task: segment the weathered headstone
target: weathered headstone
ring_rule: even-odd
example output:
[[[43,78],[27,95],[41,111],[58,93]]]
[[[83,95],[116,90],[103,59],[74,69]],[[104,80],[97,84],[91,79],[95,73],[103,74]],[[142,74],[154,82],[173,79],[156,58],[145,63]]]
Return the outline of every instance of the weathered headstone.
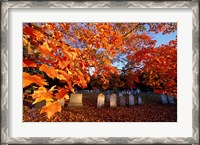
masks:
[[[68,107],[82,107],[83,106],[82,101],[82,94],[71,94],[70,97],[70,101]]]
[[[105,103],[105,95],[103,94],[99,94],[97,98],[97,108],[99,108],[104,107]]]
[[[139,95],[138,100],[138,105],[142,105],[142,99]]]
[[[150,94],[150,92],[148,88],[147,91],[148,89],[148,94]]]
[[[123,96],[118,97],[120,98],[120,106],[125,106],[126,104],[125,97]]]
[[[60,100],[60,104],[63,108],[65,104],[65,102],[64,98],[61,98]]]
[[[129,106],[134,105],[134,96],[133,95],[129,95]]]
[[[106,102],[110,102],[110,93],[109,93],[107,94],[106,95]]]
[[[119,97],[123,96],[123,94],[121,93],[119,93]]]
[[[111,94],[110,97],[110,107],[117,107],[117,98],[116,94]]]
[[[165,94],[161,94],[162,103],[164,104],[168,104],[167,96]]]
[[[137,89],[137,94],[141,93],[140,92],[140,89]]]
[[[168,94],[168,99],[170,104],[175,104],[174,99],[174,97],[169,95]]]
[[[40,109],[44,106],[46,105],[46,101],[44,100],[41,101],[35,104],[35,108]]]

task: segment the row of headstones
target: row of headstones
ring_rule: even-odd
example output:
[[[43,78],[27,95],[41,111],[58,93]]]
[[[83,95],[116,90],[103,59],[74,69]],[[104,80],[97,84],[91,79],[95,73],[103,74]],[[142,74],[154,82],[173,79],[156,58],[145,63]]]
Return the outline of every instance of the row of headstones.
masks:
[[[82,94],[71,94],[70,101],[69,105],[67,106],[83,106],[82,101]],[[110,102],[110,107],[116,107],[117,105],[117,95],[115,94],[107,94],[106,97],[106,102]],[[174,97],[172,96],[167,95],[163,94],[161,94],[162,103],[165,104],[175,104],[174,99]],[[105,95],[103,94],[99,94],[97,98],[97,107],[101,107],[105,105]],[[125,106],[126,104],[125,98],[122,93],[119,93],[119,96],[118,96],[120,100],[120,106]],[[129,96],[129,106],[133,105],[135,104],[134,99],[134,97],[131,93]],[[138,104],[141,105],[142,103],[142,99],[139,95],[138,100]],[[64,99],[63,99],[61,99],[61,105],[64,106]],[[65,99],[69,99],[70,98],[66,98],[65,96]],[[68,95],[67,97],[69,97]],[[169,103],[168,101],[169,99]]]
[[[95,93],[99,93],[101,91],[98,89],[96,90],[83,90],[82,92]]]
[[[74,106],[83,106],[82,101],[82,94],[71,94],[70,99],[70,101],[68,105],[69,107]],[[117,107],[117,95],[115,94],[107,94],[106,97],[106,102],[110,102],[110,107]],[[175,104],[173,96],[168,96],[164,94],[161,94],[161,96],[163,104],[167,104],[169,99],[169,103],[171,104]],[[103,94],[99,94],[97,98],[97,108],[105,106],[105,95]],[[124,106],[126,105],[125,96],[122,96],[124,95],[120,93],[118,97],[119,97],[120,101],[120,106]],[[132,94],[130,95],[129,96],[129,106],[130,106],[135,104],[134,100],[134,96]],[[65,98],[67,101],[69,98],[69,96],[67,95],[62,99],[60,101],[61,106],[64,106],[65,102]],[[45,101],[41,101],[43,102],[36,103],[36,108],[40,108],[46,104]],[[142,99],[139,95],[138,100],[138,104],[141,105],[142,103]]]
[[[135,94],[135,95],[140,93],[141,92],[140,89],[135,89],[137,90],[130,89],[132,90],[124,90],[119,93],[123,94],[127,94],[132,95],[130,94]],[[111,94],[109,93],[111,93],[113,92],[109,90],[105,93]]]
[[[120,92],[123,94],[139,94],[140,93],[140,89],[135,89],[137,90],[130,89],[132,90],[124,90]],[[98,89],[96,90],[85,90],[81,91],[75,90],[76,93],[81,92],[95,93],[100,93],[100,90]],[[106,93],[112,93],[112,91],[108,90],[107,89]]]
[[[167,103],[171,104],[175,104],[174,99],[174,97],[169,95],[161,94],[162,103],[165,104],[169,104]]]
[[[105,95],[103,94],[99,94],[97,98],[97,107],[100,108],[105,106],[105,101],[110,103],[110,107],[117,107],[117,95],[115,94],[110,94],[112,95],[108,94],[106,96],[106,101],[105,99]],[[118,96],[120,100],[120,106],[125,106],[126,104],[125,98],[122,94],[118,94],[120,95]],[[135,104],[134,100],[134,96],[133,95],[129,95],[129,106],[131,106]],[[139,95],[138,100],[138,105],[142,105],[142,99]]]
[[[82,99],[82,94],[71,94],[70,97],[70,101],[68,105],[68,107],[81,107],[83,106]],[[117,95],[115,94],[110,94],[112,95],[107,94],[107,101],[111,102],[110,103],[110,107],[117,107]],[[105,106],[105,95],[103,94],[99,94],[97,98],[97,106],[98,108],[101,107]],[[120,106],[124,106],[126,105],[125,98],[123,95],[119,95],[120,101]],[[134,96],[133,95],[129,95],[129,106],[130,106],[135,104],[134,100]],[[44,101],[40,101],[42,102],[36,103],[36,108],[40,108],[44,106],[45,106],[46,102]],[[69,99],[69,97],[67,94],[64,98],[60,99],[60,102],[61,106],[64,106],[65,102],[65,99]],[[140,105],[142,104],[142,100],[140,96],[138,99],[138,104]]]

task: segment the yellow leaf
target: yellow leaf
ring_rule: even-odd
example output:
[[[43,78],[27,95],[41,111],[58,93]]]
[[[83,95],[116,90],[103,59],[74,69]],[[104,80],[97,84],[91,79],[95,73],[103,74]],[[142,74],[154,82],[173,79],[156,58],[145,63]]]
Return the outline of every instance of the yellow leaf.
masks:
[[[32,103],[34,104],[42,101],[43,100],[47,101],[45,102],[53,101],[52,96],[52,92],[47,92],[46,88],[42,87],[41,86],[38,90],[34,91],[33,95],[32,93],[32,98],[36,100]]]

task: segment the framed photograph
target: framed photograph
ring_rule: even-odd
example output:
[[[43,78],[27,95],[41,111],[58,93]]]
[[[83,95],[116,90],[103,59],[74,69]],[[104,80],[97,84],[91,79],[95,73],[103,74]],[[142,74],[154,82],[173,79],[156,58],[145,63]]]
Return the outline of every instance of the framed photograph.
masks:
[[[199,53],[199,2],[193,1],[147,2],[141,1],[77,1],[45,1],[41,2],[31,1],[3,1],[1,5],[1,41],[1,73],[2,77],[1,106],[1,144],[65,144],[84,143],[116,144],[199,144]]]

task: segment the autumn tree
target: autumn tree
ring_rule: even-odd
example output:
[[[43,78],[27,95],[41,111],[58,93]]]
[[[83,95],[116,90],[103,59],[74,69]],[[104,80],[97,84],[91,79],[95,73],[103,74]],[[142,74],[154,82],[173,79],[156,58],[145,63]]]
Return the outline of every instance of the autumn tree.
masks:
[[[37,90],[32,94],[34,100],[34,104],[43,100],[47,101],[46,102],[46,106],[42,108],[41,113],[46,112],[48,117],[51,118],[57,111],[61,111],[61,107],[59,104],[60,99],[62,99],[66,93],[70,92],[74,93],[74,85],[78,85],[79,87],[83,88],[87,87],[87,83],[90,79],[89,69],[92,67],[95,69],[94,75],[101,75],[103,81],[106,82],[107,78],[106,77],[108,73],[115,73],[117,70],[117,68],[111,65],[114,57],[120,52],[124,50],[123,46],[122,35],[118,30],[114,31],[114,29],[111,23],[42,23],[23,23],[23,68],[38,68],[39,71],[45,73],[49,78],[53,79],[57,79],[67,84],[63,87],[52,86],[51,88],[45,87],[49,85],[49,84],[41,74],[36,74],[32,75],[24,70],[23,75],[23,87],[25,88],[33,83],[39,86]],[[54,109],[52,111],[52,105]]]
[[[171,46],[162,46],[159,48],[154,48],[157,41],[152,39],[147,33],[152,31],[156,33],[161,32],[165,34],[176,31],[176,25],[171,23],[93,23],[23,23],[23,66],[24,70],[23,75],[23,88],[29,87],[31,85],[36,85],[37,89],[34,90],[32,97],[35,103],[45,100],[47,105],[42,108],[41,113],[47,113],[47,117],[50,118],[57,112],[61,111],[61,107],[59,103],[66,93],[74,93],[74,86],[77,86],[81,88],[86,88],[91,76],[95,78],[101,76],[99,81],[103,89],[106,89],[113,85],[116,87],[122,86],[123,82],[119,69],[115,66],[113,64],[117,62],[124,63],[126,75],[127,86],[134,87],[134,82],[138,81],[136,73],[137,69],[143,69],[143,74],[148,74],[144,77],[149,79],[149,72],[147,68],[150,67],[152,70],[154,66],[146,65],[151,62],[152,58],[143,56],[143,51],[147,56],[146,51],[151,51],[151,57],[159,58],[156,55],[163,55],[161,50],[165,48],[166,54],[174,54],[175,58],[175,52],[171,53]],[[57,81],[64,84],[60,86],[56,85],[51,85],[51,80]],[[168,71],[175,70],[175,65],[173,68],[166,59],[167,67],[171,68]],[[172,78],[172,76],[159,76],[160,80]],[[166,90],[173,86],[172,80],[170,86],[162,89]],[[92,67],[94,71],[92,76],[90,70]],[[150,81],[146,81],[145,84],[149,85]],[[162,58],[159,57],[160,61],[163,62]],[[154,84],[153,86],[157,91],[157,88]],[[163,74],[164,70],[158,74]],[[156,68],[154,68],[154,72],[156,72]],[[147,26],[150,27],[147,31]],[[143,67],[138,65],[143,64]],[[175,44],[176,40],[172,43]]]
[[[176,41],[172,40],[174,41],[170,41],[168,45],[161,45],[161,46],[157,48],[153,48],[143,49],[142,50],[137,52],[134,58],[134,61],[138,64],[142,65],[142,70],[141,68],[140,72],[142,75],[144,81],[141,83],[143,83],[152,88],[154,88],[154,92],[160,94],[164,93],[173,96],[177,97],[177,50]]]
[[[127,58],[126,71],[129,71],[129,76],[134,76],[130,73],[137,73],[138,75],[142,75],[143,79],[142,83],[151,88],[153,88],[155,93],[162,94],[166,94],[171,95],[176,97],[177,95],[177,39],[173,40],[170,41],[169,44],[165,45],[164,44],[158,47],[155,47],[155,43],[151,43],[153,42],[149,36],[144,36],[146,35],[142,33],[141,38],[143,34],[143,40],[138,48],[138,51],[134,53],[130,54],[127,55]],[[147,23],[146,25],[150,27],[148,31],[149,32],[159,33],[159,32],[163,34],[163,35],[171,33],[177,30],[177,26],[176,23]],[[146,40],[147,42],[144,41]]]

